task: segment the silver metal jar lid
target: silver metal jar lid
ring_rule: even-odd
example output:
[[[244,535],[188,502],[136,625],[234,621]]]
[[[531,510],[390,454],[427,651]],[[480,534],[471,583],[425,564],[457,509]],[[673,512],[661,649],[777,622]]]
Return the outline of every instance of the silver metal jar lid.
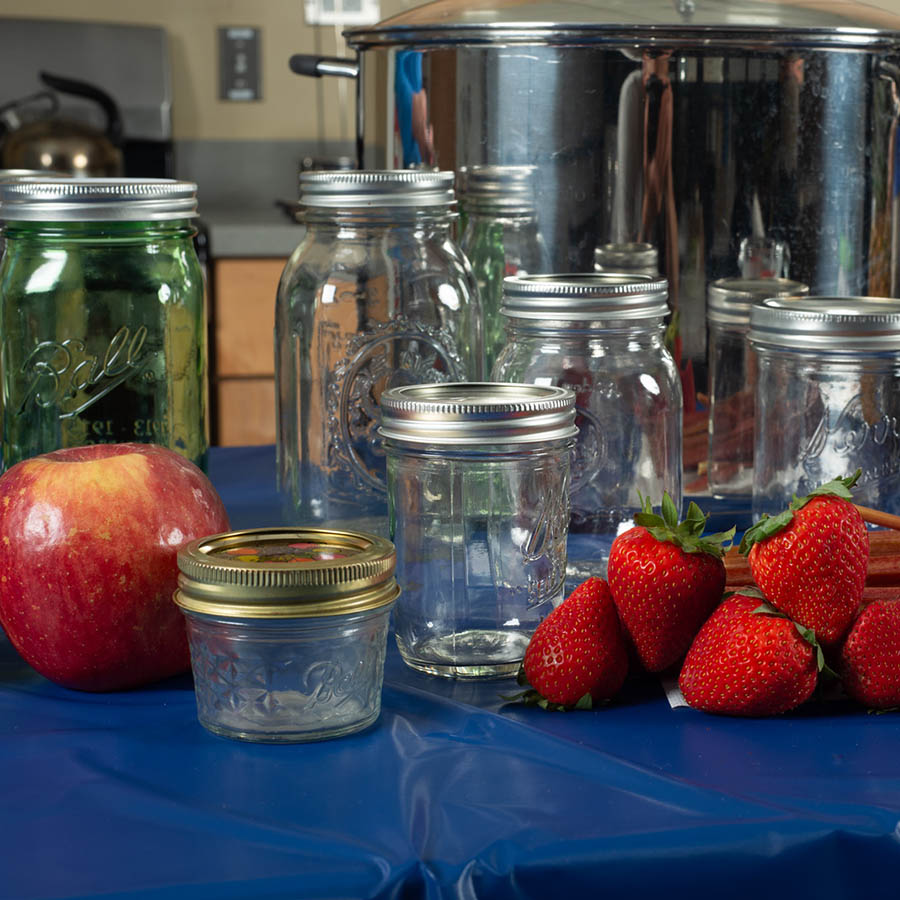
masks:
[[[165,179],[110,178],[68,178],[17,180],[0,182],[0,221],[51,221],[55,222],[102,221],[162,221],[189,218],[197,215],[197,187],[195,183]]]
[[[449,206],[455,202],[454,173],[448,171],[402,170],[356,171],[325,171],[301,173],[299,177],[300,205],[307,208],[391,207],[422,207]]]
[[[639,270],[656,273],[658,264],[658,251],[655,245],[643,242],[626,242],[624,243],[609,243],[598,246],[595,250],[595,265],[599,270],[628,271]]]
[[[381,423],[378,434],[398,444],[465,446],[499,444],[524,444],[537,442],[574,439],[579,432],[575,423],[575,394],[567,388],[508,383],[473,382],[408,385],[388,389],[380,397]]]
[[[809,294],[809,286],[800,282],[784,278],[753,278],[729,277],[718,279],[710,284],[707,293],[707,317],[709,321],[719,324],[746,325],[750,322],[750,312],[754,303],[771,297],[804,296]]]
[[[669,312],[667,302],[668,284],[666,279],[645,274],[603,272],[578,274],[510,276],[504,279],[501,313],[511,318],[524,319],[575,321],[613,319],[637,320],[664,316]]]
[[[399,592],[394,578],[396,550],[390,541],[372,534],[317,528],[272,527],[230,532],[194,540],[179,551],[177,559],[180,573],[174,602],[189,612],[238,618],[303,618],[351,614],[379,608],[394,602]]]
[[[837,352],[876,352],[900,350],[900,299],[865,297],[811,297],[768,298],[754,305],[751,309],[749,339],[753,344],[762,347]]]
[[[4,169],[0,168],[0,181],[36,179],[48,179],[52,180],[70,178],[75,176],[64,172],[56,172],[48,170],[32,169]]]
[[[483,210],[497,211],[507,213],[529,213],[534,211],[534,177],[535,167],[528,165],[505,166],[499,165],[473,165],[465,168],[458,176],[460,199],[466,209],[476,213]]]

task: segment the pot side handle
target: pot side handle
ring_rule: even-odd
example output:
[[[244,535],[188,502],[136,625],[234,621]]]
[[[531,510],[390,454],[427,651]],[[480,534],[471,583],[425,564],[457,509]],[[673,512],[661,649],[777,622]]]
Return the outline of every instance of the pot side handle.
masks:
[[[349,59],[306,54],[293,54],[289,60],[289,69],[296,74],[311,77],[320,77],[327,75],[357,79],[359,74],[359,64]]]

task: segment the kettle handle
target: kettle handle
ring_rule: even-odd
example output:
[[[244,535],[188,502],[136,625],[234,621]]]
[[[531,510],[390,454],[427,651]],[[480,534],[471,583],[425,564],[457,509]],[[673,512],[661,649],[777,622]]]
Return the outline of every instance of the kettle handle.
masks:
[[[123,129],[119,107],[109,94],[95,86],[79,80],[64,77],[41,71],[38,76],[44,84],[60,93],[83,97],[96,103],[101,107],[106,117],[105,135],[117,147],[121,145]]]
[[[295,74],[313,77],[319,77],[326,75],[354,78],[358,78],[359,72],[359,64],[350,59],[306,54],[294,54],[289,59],[289,67]]]

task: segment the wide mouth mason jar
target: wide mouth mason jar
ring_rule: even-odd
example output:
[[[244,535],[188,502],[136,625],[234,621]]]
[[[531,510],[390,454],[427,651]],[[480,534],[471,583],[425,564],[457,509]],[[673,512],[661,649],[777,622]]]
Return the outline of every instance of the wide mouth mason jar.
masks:
[[[896,513],[900,508],[900,300],[870,297],[790,297],[767,299],[752,306],[748,338],[758,365],[755,413],[753,514],[775,514],[785,509],[794,494],[804,495],[821,483],[863,470],[853,496],[857,503]]]
[[[0,322],[3,387],[2,434],[3,462],[7,467],[27,457],[57,449],[94,443],[145,442],[163,444],[205,468],[208,445],[206,349],[206,317],[202,271],[192,242],[197,205],[196,184],[165,179],[43,178],[0,181],[0,213],[7,245],[0,265]]]
[[[531,636],[541,619],[563,599],[568,518],[569,459],[577,429],[574,423],[574,393],[561,387],[483,383],[416,385],[394,388],[383,394],[381,434],[386,452],[391,533],[397,550],[397,576],[404,593],[394,612],[394,628],[399,651],[407,665],[430,674],[464,678],[500,678],[515,675]]]
[[[633,514],[641,509],[641,495],[659,503],[665,490],[680,507],[682,495],[682,391],[676,365],[663,340],[667,309],[667,280],[641,273],[607,273],[523,276],[505,279],[502,313],[507,321],[507,343],[491,373],[495,381],[561,386],[576,393],[576,421],[579,431],[572,467],[569,564],[574,578],[601,573],[614,536],[633,525]],[[592,539],[575,541],[574,534],[590,535]]]
[[[756,361],[747,344],[751,308],[754,303],[770,297],[803,296],[809,293],[808,285],[782,278],[752,278],[730,277],[716,280],[708,286],[707,303],[709,384],[708,485],[712,494],[719,497],[743,497],[749,500],[752,489]]]
[[[209,731],[228,737],[263,742],[297,742],[333,738],[359,731],[374,723],[380,714],[384,663],[390,612],[399,592],[394,576],[395,556],[391,542],[373,535],[324,529],[262,528],[210,536],[190,543],[178,553],[179,586],[174,599],[186,616],[199,721]]]

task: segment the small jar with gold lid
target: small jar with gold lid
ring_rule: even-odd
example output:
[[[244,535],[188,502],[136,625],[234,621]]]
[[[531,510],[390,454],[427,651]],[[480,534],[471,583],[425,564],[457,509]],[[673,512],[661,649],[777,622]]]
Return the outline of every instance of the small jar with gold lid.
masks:
[[[351,734],[373,724],[380,714],[383,673],[390,612],[399,592],[394,576],[395,552],[391,541],[365,533],[311,528],[263,528],[211,536],[190,543],[178,553],[179,586],[174,599],[186,615],[199,720],[206,729],[223,736],[262,742],[293,742],[319,740]]]

